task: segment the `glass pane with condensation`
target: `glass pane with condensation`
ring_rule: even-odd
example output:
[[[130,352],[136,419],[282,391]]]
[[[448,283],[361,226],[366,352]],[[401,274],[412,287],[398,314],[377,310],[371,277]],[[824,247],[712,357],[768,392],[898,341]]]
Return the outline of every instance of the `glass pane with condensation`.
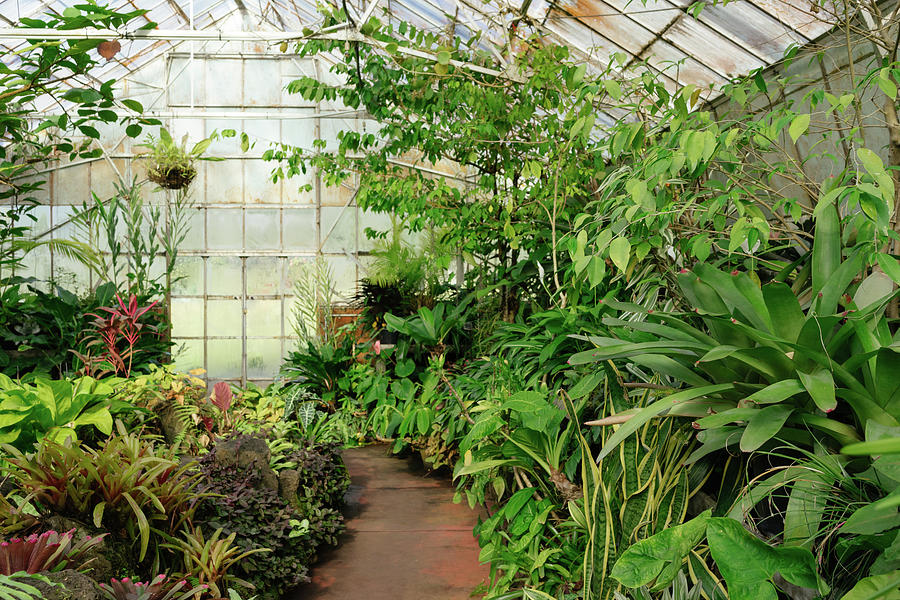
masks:
[[[242,245],[242,211],[238,209],[225,209],[211,208],[207,211],[207,240],[209,249],[240,249]]]
[[[237,298],[241,296],[243,288],[241,259],[237,257],[225,256],[214,256],[207,259],[207,293],[212,296],[222,295]]]
[[[322,234],[323,242],[322,247],[325,252],[341,253],[345,251],[355,252],[357,247],[356,238],[357,234],[356,207],[322,207],[321,212]]]
[[[176,295],[203,295],[203,284],[204,270],[203,258],[198,256],[178,257],[172,273],[172,293]]]
[[[283,246],[285,250],[316,251],[316,211],[312,208],[308,209],[285,209],[283,213]]]
[[[184,239],[179,247],[182,250],[200,250],[205,249],[206,245],[205,238],[205,209],[194,208],[187,211],[185,215],[185,221],[184,225],[186,229]]]
[[[273,183],[270,174],[273,164],[259,160],[245,160],[241,162],[244,170],[244,190],[245,204],[281,204],[281,182]],[[264,124],[271,126],[271,122],[251,120],[245,122],[256,124],[258,128]],[[277,139],[278,131],[272,135],[258,136],[264,139]]]
[[[280,293],[280,285],[282,277],[282,259],[275,257],[249,257],[246,259],[247,271],[247,292],[248,296],[261,295],[276,295]]]
[[[202,337],[204,334],[204,303],[202,298],[172,298],[171,303],[171,309],[173,328],[172,333],[174,337]]]
[[[336,290],[338,296],[336,302],[342,303],[351,302],[356,293],[357,289],[357,270],[355,261],[345,257],[336,257],[330,256],[326,259],[332,269]]]
[[[280,248],[281,232],[281,210],[276,208],[266,209],[260,208],[246,209],[245,220],[246,241],[245,248],[250,249],[257,249],[272,250]]]
[[[248,339],[247,344],[247,374],[248,378],[274,378],[278,373],[282,360],[281,339]]]
[[[224,204],[239,204],[243,202],[243,179],[240,159],[226,159],[222,161],[209,162],[205,165],[206,177],[206,197],[209,203]]]
[[[215,380],[241,377],[242,368],[242,341],[238,339],[228,340],[207,340],[208,379]]]
[[[193,369],[203,368],[204,362],[203,352],[204,346],[203,340],[195,340],[173,339],[175,345],[173,348],[174,361],[176,370],[183,372],[187,372]]]
[[[240,337],[242,334],[242,305],[240,301],[230,300],[208,300],[207,313],[207,321],[208,325],[207,332],[208,337],[227,336],[233,336]]]
[[[248,301],[247,314],[247,333],[248,337],[277,337],[282,335],[281,328],[281,300],[252,300]]]

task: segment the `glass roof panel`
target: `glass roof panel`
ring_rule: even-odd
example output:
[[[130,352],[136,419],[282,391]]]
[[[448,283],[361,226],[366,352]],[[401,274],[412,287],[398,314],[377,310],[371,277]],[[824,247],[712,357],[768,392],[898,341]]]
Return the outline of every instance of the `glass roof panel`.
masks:
[[[492,53],[501,61],[513,22],[551,34],[556,42],[571,46],[575,60],[585,60],[597,68],[607,64],[614,53],[625,53],[633,61],[645,61],[650,67],[666,71],[670,83],[693,84],[704,87],[776,62],[790,45],[809,43],[828,31],[832,25],[830,4],[816,9],[808,0],[733,0],[726,5],[706,6],[696,18],[688,13],[692,0],[442,0],[382,0],[374,14],[387,15],[392,21],[405,20],[424,30],[439,31],[455,19],[457,34],[465,39],[482,32],[481,47],[488,47],[487,39],[502,47]],[[314,0],[114,0],[111,4],[124,10],[142,7],[161,30],[187,29],[193,13],[195,29],[289,31],[316,28],[321,21]],[[123,51],[99,70],[96,77],[103,79],[134,70],[174,46],[170,41],[122,41]],[[60,12],[80,0],[0,0],[0,27],[16,24],[24,17],[34,17],[51,10]],[[347,0],[356,18],[365,13],[373,0]],[[5,48],[22,47],[24,40],[4,40]],[[230,14],[238,15],[233,22],[225,19]]]

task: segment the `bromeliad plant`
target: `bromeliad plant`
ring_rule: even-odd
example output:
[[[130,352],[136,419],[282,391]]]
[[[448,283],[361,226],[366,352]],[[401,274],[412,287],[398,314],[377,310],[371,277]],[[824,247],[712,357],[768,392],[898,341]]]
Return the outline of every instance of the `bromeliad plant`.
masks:
[[[92,559],[85,561],[85,554],[103,540],[103,535],[94,537],[86,536],[76,543],[73,539],[74,530],[63,533],[49,531],[39,534],[33,534],[24,538],[15,538],[0,542],[0,575],[11,575],[22,572],[32,574],[58,570],[71,566],[77,569],[82,569],[88,565]]]
[[[101,583],[100,588],[109,600],[189,600],[206,591],[209,587],[205,585],[196,586],[186,591],[181,590],[187,585],[187,581],[183,580],[171,584],[166,575],[162,574],[149,582],[139,582],[127,577],[120,579],[112,578],[109,584]]]
[[[11,479],[28,497],[41,515],[60,515],[77,519],[114,533],[123,532],[126,542],[138,545],[137,559],[142,562],[151,548],[155,551],[160,537],[165,538],[178,532],[194,513],[197,501],[204,496],[196,490],[200,475],[190,473],[194,463],[180,464],[173,451],[158,449],[150,439],[121,431],[95,449],[68,441],[62,444],[46,440],[39,446],[36,453],[27,455],[9,445],[3,447],[9,454],[7,471]]]
[[[195,164],[197,160],[223,160],[222,158],[203,156],[206,151],[217,136],[215,132],[209,137],[201,140],[188,149],[188,135],[184,136],[180,144],[174,140],[168,130],[161,127],[158,138],[149,136],[147,141],[140,146],[150,150],[145,157],[149,162],[147,173],[150,180],[163,188],[175,190],[186,188],[196,176],[197,172]]]
[[[811,256],[792,287],[782,281],[793,271],[790,267],[773,280],[760,286],[755,275],[737,271],[725,272],[703,263],[676,276],[681,290],[694,312],[653,312],[636,305],[609,301],[609,305],[643,320],[604,319],[610,334],[589,338],[598,348],[571,356],[572,365],[615,360],[665,376],[685,388],[641,408],[622,411],[627,420],[610,439],[597,458],[608,456],[623,439],[659,415],[694,417],[701,446],[690,461],[726,447],[749,452],[783,440],[811,449],[817,439],[831,448],[858,441],[867,422],[897,427],[900,412],[900,356],[893,349],[895,339],[885,318],[885,309],[894,296],[892,279],[883,273],[900,274],[900,266],[889,254],[872,254],[870,243],[844,249],[836,210],[832,207],[820,215]],[[874,263],[878,267],[860,281],[860,274]]]

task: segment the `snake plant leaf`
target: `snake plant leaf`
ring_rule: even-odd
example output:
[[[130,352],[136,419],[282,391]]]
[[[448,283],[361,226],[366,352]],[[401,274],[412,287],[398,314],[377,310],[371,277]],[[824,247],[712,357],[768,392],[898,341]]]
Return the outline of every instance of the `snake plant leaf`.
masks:
[[[888,600],[900,596],[900,570],[895,570],[891,572],[867,577],[858,581],[850,591],[842,596],[840,600]]]
[[[817,407],[821,410],[827,413],[832,411],[837,405],[834,380],[830,371],[824,369],[820,369],[812,373],[797,372],[801,382],[812,398]]]
[[[659,399],[642,409],[629,419],[626,423],[622,424],[608,440],[599,453],[597,457],[598,462],[608,455],[624,440],[651,419],[664,413],[680,403],[717,394],[734,389],[734,384],[729,383],[701,387],[684,390]]]
[[[726,583],[728,593],[731,600],[777,600],[778,593],[771,579],[778,573],[787,581],[801,587],[815,589],[820,588],[820,581],[816,571],[815,559],[808,549],[797,547],[773,547],[760,540],[747,531],[739,521],[725,517],[709,518],[706,529],[710,552]]]
[[[790,415],[795,411],[792,407],[776,404],[757,410],[749,420],[740,441],[740,449],[745,452],[751,452],[759,448],[779,433]]]
[[[681,570],[684,560],[690,552],[703,538],[712,510],[708,510],[686,523],[665,529],[655,535],[629,546],[618,559],[611,572],[611,576],[627,587],[634,588],[653,583],[653,590],[662,589],[669,585]]]

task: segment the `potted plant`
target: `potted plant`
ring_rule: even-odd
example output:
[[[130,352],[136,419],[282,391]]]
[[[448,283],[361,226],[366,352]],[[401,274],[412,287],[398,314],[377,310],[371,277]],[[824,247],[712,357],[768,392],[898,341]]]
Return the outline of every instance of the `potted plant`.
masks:
[[[203,155],[213,141],[215,134],[196,143],[188,151],[188,135],[184,136],[180,144],[176,143],[169,132],[165,128],[161,128],[159,138],[148,136],[148,141],[140,146],[149,150],[145,157],[149,162],[147,173],[148,179],[163,188],[175,190],[186,188],[196,176],[197,172],[195,164],[196,160],[224,160],[216,157],[204,157]]]

